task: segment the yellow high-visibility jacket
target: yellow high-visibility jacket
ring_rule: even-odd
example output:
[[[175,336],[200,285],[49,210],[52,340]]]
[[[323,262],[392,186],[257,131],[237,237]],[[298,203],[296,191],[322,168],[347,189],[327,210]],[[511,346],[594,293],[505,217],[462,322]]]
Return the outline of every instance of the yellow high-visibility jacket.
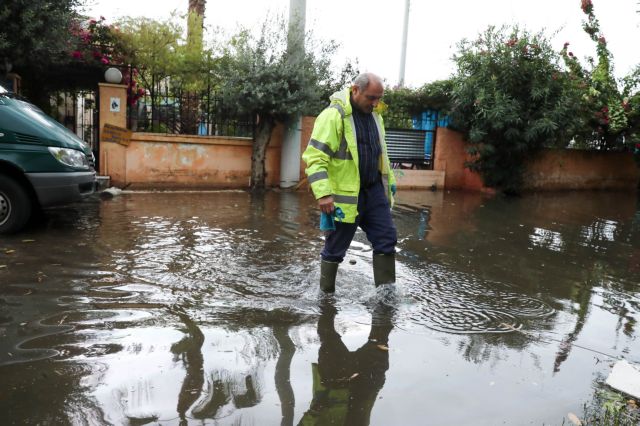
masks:
[[[309,144],[301,157],[308,167],[304,170],[316,199],[332,194],[336,206],[341,208],[345,215],[343,222],[354,223],[358,213],[357,206],[360,187],[359,165],[357,141],[350,100],[350,87],[333,94],[330,98],[331,103],[329,107],[322,111],[316,119]],[[373,116],[377,126],[382,152],[379,162],[379,169],[382,176],[382,180],[391,208],[394,202],[390,186],[395,185],[395,177],[390,167],[385,139],[385,133],[383,121],[380,112],[383,104],[379,103],[374,111]]]

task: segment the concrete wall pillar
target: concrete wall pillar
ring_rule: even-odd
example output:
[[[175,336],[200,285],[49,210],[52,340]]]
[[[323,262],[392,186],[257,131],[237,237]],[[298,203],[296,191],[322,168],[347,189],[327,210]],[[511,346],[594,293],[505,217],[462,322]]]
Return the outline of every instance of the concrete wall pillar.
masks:
[[[301,155],[302,117],[296,117],[288,123],[281,148],[280,183],[280,188],[290,188],[295,186],[300,180],[300,168],[299,166]]]
[[[99,83],[99,97],[100,101],[99,110],[99,130],[101,135],[104,125],[107,124],[123,128],[127,128],[127,85],[117,84]],[[111,185],[121,187],[126,185],[126,147],[116,143],[104,141],[100,141],[99,158],[99,174],[105,176],[109,176]]]

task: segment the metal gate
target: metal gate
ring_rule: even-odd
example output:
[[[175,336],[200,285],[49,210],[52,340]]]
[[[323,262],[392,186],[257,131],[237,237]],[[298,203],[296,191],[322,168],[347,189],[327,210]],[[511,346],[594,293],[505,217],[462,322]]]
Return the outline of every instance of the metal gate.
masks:
[[[50,108],[47,113],[70,130],[83,140],[88,143],[97,159],[98,146],[99,144],[99,130],[98,126],[99,118],[99,103],[97,91],[88,91],[84,91],[62,92],[58,92],[50,96]]]
[[[427,110],[413,117],[409,120],[394,120],[397,122],[408,122],[412,128],[390,128],[386,129],[386,140],[389,158],[393,168],[402,168],[433,169],[433,165],[436,137],[438,127],[446,127],[449,123],[449,118],[445,115],[441,117],[438,110]]]
[[[427,155],[425,149],[425,145],[428,132],[423,130],[403,129],[386,129],[386,140],[388,156],[393,168],[409,168],[432,169],[431,162],[431,154]]]

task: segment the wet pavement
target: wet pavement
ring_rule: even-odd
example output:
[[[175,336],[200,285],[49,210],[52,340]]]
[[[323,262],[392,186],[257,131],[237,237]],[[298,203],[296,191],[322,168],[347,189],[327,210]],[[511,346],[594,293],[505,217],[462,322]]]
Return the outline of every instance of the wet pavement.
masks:
[[[3,424],[202,424],[241,425],[314,424],[431,425],[562,424],[570,413],[580,414],[619,357],[640,363],[637,323],[640,312],[640,203],[635,194],[593,192],[530,195],[514,199],[490,198],[477,194],[403,191],[393,215],[398,229],[397,285],[374,289],[370,249],[360,232],[340,268],[335,299],[320,296],[317,285],[322,234],[317,230],[319,216],[309,193],[221,191],[205,193],[130,193],[107,200],[95,199],[49,211],[42,222],[19,235],[0,237],[0,413]]]

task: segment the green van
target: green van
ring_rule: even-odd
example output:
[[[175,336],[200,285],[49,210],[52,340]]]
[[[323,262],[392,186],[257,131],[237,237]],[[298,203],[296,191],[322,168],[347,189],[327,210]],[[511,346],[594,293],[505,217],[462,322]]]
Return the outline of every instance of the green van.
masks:
[[[89,146],[69,130],[45,114],[38,108],[0,86],[0,234],[15,233],[25,226],[35,209],[74,202],[94,193],[96,188],[95,159]]]

